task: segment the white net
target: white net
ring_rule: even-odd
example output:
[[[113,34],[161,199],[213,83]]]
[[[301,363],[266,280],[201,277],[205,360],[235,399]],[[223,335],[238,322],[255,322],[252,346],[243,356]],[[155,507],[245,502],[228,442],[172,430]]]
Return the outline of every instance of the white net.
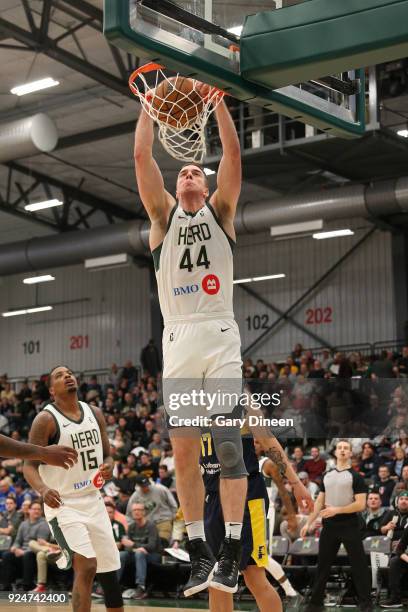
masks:
[[[133,93],[137,95],[144,109],[157,124],[159,129],[159,140],[166,151],[177,160],[201,163],[206,153],[206,146],[205,127],[209,117],[221,101],[225,93],[217,88],[207,86],[196,80],[184,78],[178,74],[174,77],[167,77],[163,71],[164,67],[154,63],[150,63],[136,70],[129,79],[129,86]]]

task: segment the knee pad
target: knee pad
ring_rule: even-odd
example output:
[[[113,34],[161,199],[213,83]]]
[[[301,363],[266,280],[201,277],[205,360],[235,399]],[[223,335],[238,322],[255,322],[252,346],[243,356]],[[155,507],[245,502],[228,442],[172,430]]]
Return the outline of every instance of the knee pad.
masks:
[[[104,596],[105,604],[106,608],[119,608],[123,606],[123,600],[121,590],[118,579],[116,570],[110,572],[100,573],[96,574],[99,581],[104,592]]]
[[[238,427],[224,427],[222,433],[217,426],[212,432],[216,454],[220,463],[221,470],[220,474],[220,478],[237,479],[248,476],[243,457],[243,451],[241,435],[240,431]]]

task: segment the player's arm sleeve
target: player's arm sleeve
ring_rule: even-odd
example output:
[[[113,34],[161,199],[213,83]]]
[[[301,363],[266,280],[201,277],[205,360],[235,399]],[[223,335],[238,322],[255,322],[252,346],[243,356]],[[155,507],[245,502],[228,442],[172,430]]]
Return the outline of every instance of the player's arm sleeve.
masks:
[[[325,491],[324,478],[325,474],[323,474],[322,481],[320,485],[320,492],[325,493]]]

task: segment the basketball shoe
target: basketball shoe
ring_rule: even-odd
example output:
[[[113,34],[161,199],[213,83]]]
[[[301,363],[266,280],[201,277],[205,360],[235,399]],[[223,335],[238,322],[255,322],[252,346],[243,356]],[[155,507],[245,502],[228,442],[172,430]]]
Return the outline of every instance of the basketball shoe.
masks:
[[[191,571],[189,579],[184,588],[184,595],[187,597],[206,589],[208,587],[213,576],[216,564],[216,560],[211,550],[206,542],[200,539],[193,539],[195,540],[188,541],[186,545],[187,552],[189,553],[191,565]]]
[[[218,559],[218,566],[211,581],[210,586],[216,589],[231,593],[235,593],[238,589],[238,580],[239,568],[242,551],[242,546],[240,540],[229,538],[225,538],[222,545]]]

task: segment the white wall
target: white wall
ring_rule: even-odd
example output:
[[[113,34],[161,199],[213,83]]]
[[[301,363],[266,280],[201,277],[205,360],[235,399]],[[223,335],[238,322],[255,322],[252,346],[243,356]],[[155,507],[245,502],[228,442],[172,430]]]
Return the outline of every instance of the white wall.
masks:
[[[24,316],[7,318],[0,317],[0,372],[7,372],[10,377],[32,375],[38,375],[47,371],[57,363],[67,364],[75,370],[90,370],[108,367],[114,361],[121,365],[129,358],[139,364],[140,351],[150,338],[149,278],[147,270],[135,266],[99,272],[87,272],[81,265],[46,271],[54,274],[56,281],[38,285],[38,302],[42,305],[49,303],[68,302],[54,307],[53,311]],[[35,304],[35,287],[22,284],[22,279],[31,274],[0,278],[0,311]],[[79,300],[86,298],[90,300],[68,303],[72,300]],[[29,348],[35,351],[29,355]]]
[[[121,365],[128,357],[138,364],[141,349],[150,337],[149,279],[147,270],[135,267],[88,273],[81,265],[55,270],[56,281],[38,286],[39,304],[62,302],[90,298],[88,301],[56,306],[52,312],[6,319],[0,317],[0,372],[7,372],[11,376],[39,375],[58,363],[66,363],[76,370],[90,370],[108,367],[114,360]],[[395,324],[390,234],[377,231],[310,296],[294,312],[294,318],[334,346],[395,339]],[[251,287],[280,309],[285,310],[323,274],[367,231],[368,227],[356,231],[353,237],[321,241],[306,238],[273,242],[267,234],[239,237],[235,257],[235,278],[284,272],[286,279],[251,283]],[[234,297],[236,317],[240,327],[244,349],[263,331],[254,327],[272,324],[278,316],[234,285]],[[286,356],[298,341],[306,347],[319,346],[318,342],[288,323],[281,323],[265,343],[254,350],[253,355],[270,359]],[[22,284],[23,275],[0,278],[0,305],[1,311],[33,304],[35,300],[35,289]],[[331,322],[307,323],[312,317],[310,310]],[[70,348],[81,342],[73,339],[83,336],[81,348]]]
[[[395,331],[394,297],[391,252],[391,237],[389,233],[376,231],[312,294],[291,313],[296,320],[334,346],[394,339]],[[267,235],[239,237],[235,260],[235,278],[278,273],[285,273],[287,278],[247,284],[282,311],[287,309],[345,253],[357,242],[369,228],[356,230],[355,236],[318,241],[308,237],[275,242]],[[279,317],[235,284],[234,289],[235,314],[241,330],[243,348],[249,346],[263,330],[252,329],[259,324],[270,325]],[[270,358],[288,355],[298,341],[305,347],[317,347],[319,343],[289,323],[281,323],[262,345],[256,347],[252,356]]]

